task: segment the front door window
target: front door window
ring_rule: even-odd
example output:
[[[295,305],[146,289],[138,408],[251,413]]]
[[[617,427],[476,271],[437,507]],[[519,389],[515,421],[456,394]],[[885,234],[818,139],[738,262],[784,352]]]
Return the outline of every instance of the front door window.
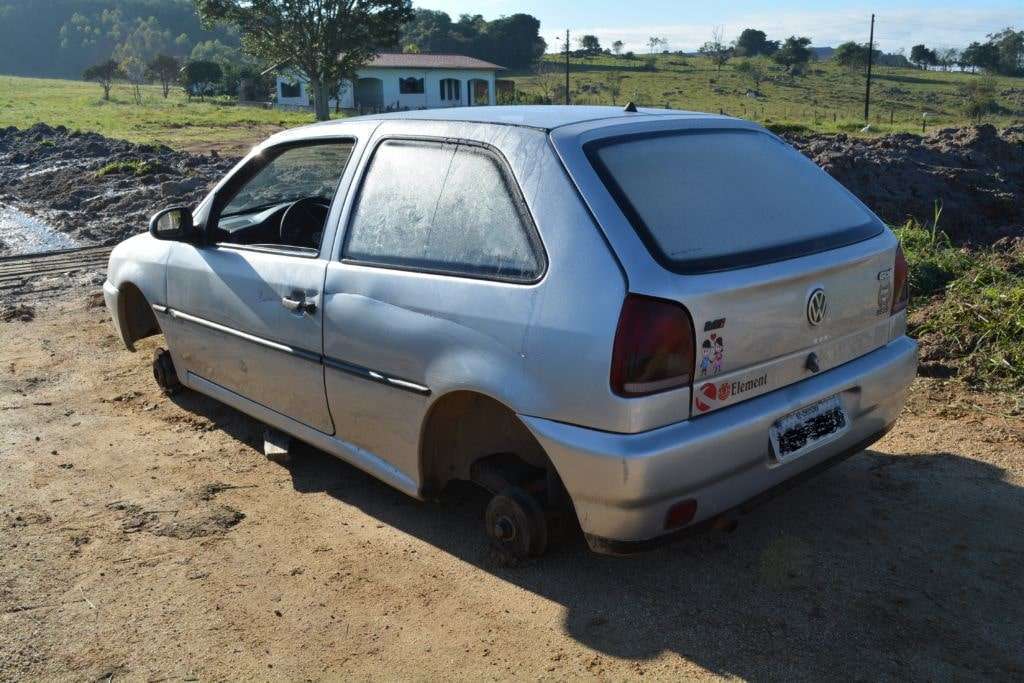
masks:
[[[248,168],[244,168],[224,192],[229,198],[208,227],[212,242],[247,245],[294,247],[315,250],[319,249],[328,214],[354,144],[350,141],[331,141],[272,149],[253,159]]]

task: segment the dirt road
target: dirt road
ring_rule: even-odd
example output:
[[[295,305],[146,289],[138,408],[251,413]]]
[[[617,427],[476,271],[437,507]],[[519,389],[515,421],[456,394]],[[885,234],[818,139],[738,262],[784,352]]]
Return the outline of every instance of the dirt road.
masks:
[[[629,559],[592,556],[579,538],[526,567],[504,568],[491,561],[479,526],[484,498],[462,490],[438,504],[413,501],[327,455],[306,448],[287,468],[263,458],[256,423],[195,393],[169,400],[157,393],[148,368],[154,339],[135,355],[119,347],[103,308],[87,307],[85,289],[0,326],[0,679],[147,680],[374,678],[517,678],[738,677],[750,679],[1022,678],[1024,668],[1024,421],[952,407],[933,384],[917,386],[910,409],[894,432],[874,448],[743,519],[735,534],[712,533]]]

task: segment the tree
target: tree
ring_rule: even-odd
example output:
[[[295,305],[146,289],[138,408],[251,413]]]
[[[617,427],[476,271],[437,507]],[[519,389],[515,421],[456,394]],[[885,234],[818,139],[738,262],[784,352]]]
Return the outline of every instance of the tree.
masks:
[[[1009,76],[1019,76],[1024,75],[1024,30],[1016,31],[1011,27],[996,33],[988,35],[988,44],[992,45],[998,54],[998,60],[993,70],[1002,75]]]
[[[565,84],[564,72],[558,64],[544,60],[537,61],[534,71],[534,81],[537,85],[546,101],[549,103],[555,102],[560,91],[564,92],[564,82]]]
[[[621,55],[624,45],[623,40],[617,40],[612,43],[612,49],[613,53],[617,56]]]
[[[98,64],[91,66],[84,71],[82,75],[83,80],[95,82],[99,84],[103,90],[103,98],[105,101],[110,99],[110,90],[114,81],[122,76],[121,67],[114,59],[109,59]]]
[[[126,79],[130,84],[132,89],[133,98],[136,104],[141,106],[143,102],[142,91],[142,86],[146,80],[146,64],[137,56],[131,55],[124,58],[121,62],[120,67]]]
[[[146,20],[138,22],[135,27],[126,34],[123,41],[117,46],[114,52],[114,58],[123,62],[130,58],[134,58],[144,63],[156,55],[166,51],[171,43],[170,32],[161,30],[159,23],[155,17],[150,17]]]
[[[936,65],[938,60],[935,51],[929,49],[923,44],[918,44],[911,47],[910,61],[920,68],[925,68]]]
[[[734,67],[735,72],[751,81],[755,91],[759,91],[760,84],[768,78],[768,71],[767,66],[762,59],[748,59],[741,62]]]
[[[478,22],[473,25],[480,31],[474,40],[477,52],[473,55],[511,69],[529,69],[542,57],[546,49],[546,42],[539,36],[540,26],[539,20],[528,14],[519,13],[502,17],[489,22],[482,22],[482,29]],[[469,52],[459,49],[458,52]],[[457,27],[462,24],[461,19]]]
[[[807,37],[801,37],[791,36],[786,39],[777,52],[774,53],[772,57],[775,62],[783,66],[788,70],[792,72],[806,64],[810,61],[812,54],[810,49],[811,39]]]
[[[659,46],[666,42],[663,38],[655,36],[650,36],[647,41],[647,45],[651,54],[653,54]]]
[[[832,60],[851,71],[857,73],[864,71],[867,66],[869,48],[867,44],[859,44],[853,41],[849,41],[839,45],[835,50],[832,56]],[[880,51],[875,50],[873,58],[877,64],[882,56]]]
[[[412,19],[403,26],[400,39],[400,45],[416,45],[421,52],[448,52],[456,50],[452,36],[452,19],[446,12],[420,8],[414,8]]]
[[[957,64],[960,56],[960,51],[955,48],[945,48],[937,51],[937,62],[943,71],[947,71]]]
[[[578,39],[578,42],[582,51],[589,55],[596,55],[601,53],[602,49],[598,37],[591,34],[585,34]]]
[[[765,32],[756,29],[746,28],[734,42],[735,56],[753,57],[760,56],[770,56],[776,52],[779,48],[779,41],[768,41]]]
[[[150,61],[147,65],[147,77],[160,83],[162,88],[162,94],[165,99],[168,97],[171,87],[177,79],[181,65],[179,60],[175,57],[164,54],[159,54]]]
[[[547,48],[546,42],[539,35],[540,23],[535,17],[522,13],[487,21],[480,15],[463,15],[454,23],[446,12],[416,8],[413,12],[413,18],[402,27],[399,40],[396,44],[404,47],[414,45],[422,52],[456,52],[496,63],[514,70],[532,70]]]
[[[975,41],[970,44],[963,52],[961,57],[962,61],[974,71],[980,69],[986,72],[993,73],[998,72],[999,68],[999,52],[997,47],[990,42],[982,43]]]
[[[381,47],[398,44],[401,25],[413,17],[409,0],[196,0],[197,10],[206,24],[211,25],[219,21],[227,21],[239,28],[246,51],[270,63],[293,65],[308,79],[314,98],[316,120],[326,120],[330,117],[329,98],[339,91],[343,80],[354,78],[356,71],[373,57]]]
[[[238,47],[224,43],[219,40],[203,41],[195,44],[190,53],[189,59],[196,61],[211,61],[216,62],[222,66],[229,63],[242,63],[246,61],[246,56]]]
[[[242,80],[263,80],[259,73],[266,67],[257,60],[246,54],[236,47],[216,40],[197,43],[192,50],[190,59],[194,61],[209,61],[217,63],[221,67],[222,73],[218,88],[221,93],[229,95],[234,95],[238,94]]]
[[[732,49],[724,42],[722,26],[715,26],[712,31],[712,38],[699,48],[699,52],[709,58],[716,66],[716,70],[720,71],[722,66],[729,60],[732,55]]]
[[[612,106],[616,106],[622,91],[622,86],[624,79],[624,74],[619,71],[609,71],[605,77],[605,84],[611,99]]]
[[[189,99],[197,93],[202,100],[206,94],[213,91],[217,83],[221,80],[223,73],[219,64],[211,61],[194,60],[186,63],[180,72],[180,82]]]

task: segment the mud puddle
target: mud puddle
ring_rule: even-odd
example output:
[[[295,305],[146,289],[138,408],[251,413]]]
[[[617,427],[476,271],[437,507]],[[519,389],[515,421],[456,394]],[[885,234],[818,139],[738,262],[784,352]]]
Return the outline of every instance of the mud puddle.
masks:
[[[9,205],[0,204],[0,256],[18,255],[73,248],[80,245],[77,241],[36,218],[28,215]]]

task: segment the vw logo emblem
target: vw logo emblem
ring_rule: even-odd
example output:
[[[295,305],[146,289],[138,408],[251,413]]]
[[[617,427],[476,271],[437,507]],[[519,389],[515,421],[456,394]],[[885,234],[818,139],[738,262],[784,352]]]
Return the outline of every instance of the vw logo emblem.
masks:
[[[808,300],[806,312],[809,323],[815,326],[820,325],[824,320],[826,316],[828,308],[827,298],[823,289],[819,288],[813,291]]]

